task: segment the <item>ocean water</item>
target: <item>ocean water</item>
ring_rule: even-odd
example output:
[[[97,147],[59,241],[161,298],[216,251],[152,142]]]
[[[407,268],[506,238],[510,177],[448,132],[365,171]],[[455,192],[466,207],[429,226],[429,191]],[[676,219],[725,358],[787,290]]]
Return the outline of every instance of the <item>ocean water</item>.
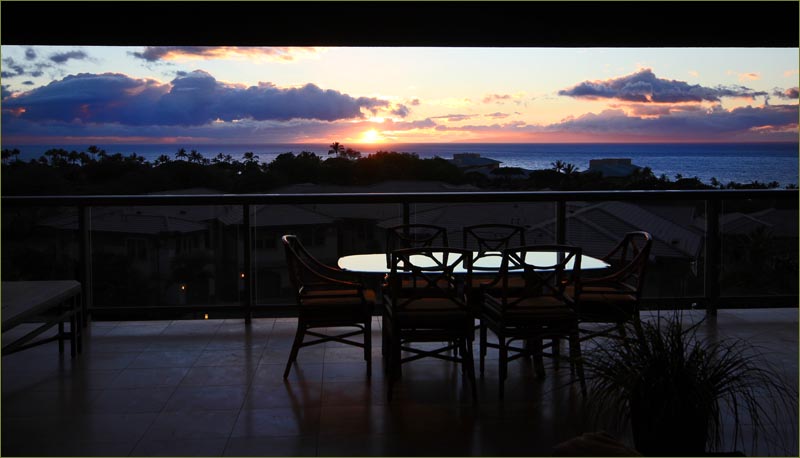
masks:
[[[696,177],[708,184],[712,177],[723,183],[733,181],[741,183],[777,181],[782,186],[798,183],[798,158],[800,153],[797,143],[717,144],[518,144],[496,143],[416,143],[418,144],[345,145],[361,151],[364,156],[380,150],[417,153],[421,158],[441,157],[449,160],[454,154],[468,152],[501,161],[503,167],[520,167],[526,169],[549,169],[556,160],[576,165],[579,171],[588,170],[590,159],[611,158],[630,158],[635,165],[651,168],[657,177],[664,174],[672,180],[679,174],[685,177]],[[252,144],[248,145],[222,144],[174,145],[132,144],[98,145],[109,153],[138,154],[152,161],[163,153],[173,157],[181,147],[189,151],[196,150],[209,159],[222,152],[240,159],[245,152],[254,152],[262,163],[271,161],[280,153],[310,151],[326,159],[329,148],[327,144]],[[2,144],[2,148],[19,148],[23,160],[40,157],[47,149],[59,147],[69,150],[85,150],[88,145],[25,145],[19,146]]]

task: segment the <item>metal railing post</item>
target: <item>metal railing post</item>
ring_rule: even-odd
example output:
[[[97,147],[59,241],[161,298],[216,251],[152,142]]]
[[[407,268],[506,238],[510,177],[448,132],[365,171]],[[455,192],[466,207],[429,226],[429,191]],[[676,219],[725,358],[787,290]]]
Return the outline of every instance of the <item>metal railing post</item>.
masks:
[[[556,200],[556,219],[555,224],[556,240],[556,244],[562,244],[566,243],[566,200]]]
[[[720,234],[720,227],[719,220],[721,208],[721,200],[718,198],[711,198],[706,200],[706,257],[704,282],[707,304],[706,313],[712,315],[716,315],[718,302],[720,297],[720,284],[722,241]]]
[[[90,216],[89,207],[85,206],[79,206],[78,230],[79,234],[79,250],[80,266],[79,279],[82,288],[81,321],[81,325],[85,327],[88,323],[88,315],[93,306],[93,294],[91,245],[90,234]]]
[[[250,210],[250,204],[243,204],[243,224],[244,236],[243,240],[244,260],[244,309],[245,323],[250,324],[252,317],[253,293],[253,275],[252,240]]]
[[[410,223],[410,205],[407,201],[402,203],[403,221],[404,229],[404,236],[409,237],[409,230],[408,226]]]

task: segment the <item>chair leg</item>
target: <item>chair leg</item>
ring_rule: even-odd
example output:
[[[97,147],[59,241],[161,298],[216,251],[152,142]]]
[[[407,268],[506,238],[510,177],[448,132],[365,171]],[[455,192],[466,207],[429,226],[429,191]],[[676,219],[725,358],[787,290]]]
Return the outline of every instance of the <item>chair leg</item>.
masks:
[[[504,398],[504,383],[507,376],[508,352],[504,336],[498,335],[499,353],[499,398],[502,399]]]
[[[284,379],[288,378],[291,369],[291,365],[295,362],[300,346],[303,342],[305,330],[305,325],[302,320],[298,320],[298,325],[294,341],[291,349],[289,358],[286,365],[283,377]]]
[[[388,384],[387,382],[388,390],[387,397],[388,401],[392,401],[394,384],[401,376],[401,360],[402,356],[401,351],[401,341],[400,336],[393,331],[390,339],[389,358]]]
[[[364,329],[364,357],[366,361],[367,369],[367,377],[371,379],[372,357],[371,359],[372,347],[372,318],[370,314],[365,322]]]
[[[387,316],[385,310],[382,315],[381,326],[382,348],[382,356],[386,357],[388,349],[388,338],[387,325],[388,321]]]
[[[477,401],[477,391],[474,367],[474,361],[472,348],[470,339],[462,339],[461,354],[462,352],[462,367],[469,380],[471,385],[473,401]]]
[[[485,367],[485,357],[487,353],[487,326],[482,322],[480,325],[480,336],[479,355],[480,363],[479,361],[480,371],[480,375],[483,376]]]

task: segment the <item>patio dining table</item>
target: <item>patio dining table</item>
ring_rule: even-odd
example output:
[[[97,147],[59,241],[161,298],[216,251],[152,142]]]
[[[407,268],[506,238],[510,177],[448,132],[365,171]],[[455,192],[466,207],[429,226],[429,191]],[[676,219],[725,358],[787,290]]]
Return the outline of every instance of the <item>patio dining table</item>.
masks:
[[[338,265],[342,270],[364,274],[387,274],[391,271],[386,253],[370,253],[366,254],[358,254],[341,257],[338,261]],[[477,252],[473,253],[473,275],[479,275],[483,274],[492,275],[497,274],[500,270],[502,258],[501,252]],[[555,265],[557,261],[557,252],[527,253],[534,259],[526,258],[529,263],[536,265]],[[585,255],[581,255],[581,270],[593,270],[608,268],[609,264],[599,259]],[[434,266],[433,262],[425,256],[418,256],[419,266]],[[457,266],[453,272],[457,274],[464,274],[467,270],[462,266]],[[571,270],[573,263],[569,262],[566,267]]]

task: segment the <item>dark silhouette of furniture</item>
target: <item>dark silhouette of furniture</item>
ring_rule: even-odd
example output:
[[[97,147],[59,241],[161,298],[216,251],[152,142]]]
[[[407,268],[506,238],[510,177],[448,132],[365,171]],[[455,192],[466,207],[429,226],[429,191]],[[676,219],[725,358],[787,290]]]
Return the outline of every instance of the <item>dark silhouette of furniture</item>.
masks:
[[[616,330],[620,337],[625,337],[625,323],[637,324],[639,320],[639,305],[642,293],[646,268],[653,241],[652,237],[647,231],[633,231],[625,234],[622,240],[602,260],[610,264],[612,272],[595,278],[585,276],[581,279],[578,306],[579,319],[581,323],[607,323],[612,326],[601,329],[582,329],[582,340],[600,336],[610,336]],[[574,295],[574,289],[570,288],[567,295]]]
[[[473,272],[477,275],[473,276],[471,293],[468,299],[477,319],[483,299],[483,292],[480,287],[488,287],[495,282],[495,275],[490,275],[497,273],[497,266],[502,255],[502,251],[513,246],[525,246],[525,228],[519,225],[499,224],[482,224],[478,225],[467,226],[462,229],[462,245],[464,249],[471,249],[478,252],[474,254],[473,263]],[[521,278],[515,277],[509,280],[520,284]],[[481,261],[489,261],[483,265]],[[478,324],[475,329],[480,329]]]
[[[23,323],[34,322],[40,325],[22,336],[2,347],[3,356],[53,341],[58,341],[60,354],[64,352],[64,341],[69,340],[72,359],[82,352],[81,286],[79,282],[71,280],[53,281],[4,281],[1,286],[2,304],[2,332],[6,332]],[[53,326],[57,326],[57,334],[46,338],[37,338]],[[64,330],[66,321],[70,323],[69,331]]]
[[[449,246],[447,233],[447,229],[440,226],[425,224],[405,224],[387,228],[386,250],[387,256],[387,268],[390,264],[389,253],[397,249],[406,248],[441,246],[445,247]]]
[[[507,248],[514,246],[521,246],[525,245],[525,230],[524,226],[503,224],[482,224],[480,225],[467,226],[463,228],[463,239],[462,237],[463,248],[468,249],[482,253],[491,252],[499,252]]]
[[[364,358],[367,364],[367,373],[371,375],[371,322],[375,299],[375,292],[365,288],[353,274],[325,265],[312,256],[294,235],[283,235],[282,240],[285,250],[287,264],[298,307],[298,326],[284,374],[284,378],[288,377],[292,365],[295,361],[300,348],[330,341],[334,341],[364,348]],[[354,327],[358,330],[335,335],[324,334],[311,329]],[[346,339],[359,334],[363,335],[363,343]],[[317,337],[317,340],[303,341],[306,334]]]
[[[387,347],[385,354],[388,378],[388,400],[392,399],[394,383],[401,377],[401,365],[425,357],[431,357],[461,363],[462,374],[471,381],[473,401],[477,399],[473,353],[471,344],[474,334],[473,315],[467,304],[466,295],[470,290],[472,251],[443,247],[397,249],[390,253],[390,272],[388,278],[388,295],[384,315],[383,330]],[[412,347],[413,342],[442,342],[442,346],[435,349],[424,349]],[[464,268],[457,278],[453,271],[457,266]],[[403,352],[413,355],[404,357]],[[460,350],[456,353],[451,351],[456,348]]]
[[[497,348],[499,352],[499,397],[503,399],[505,382],[509,362],[521,357],[533,357],[538,377],[544,377],[543,356],[561,357],[557,351],[545,352],[549,346],[542,345],[545,339],[558,340],[564,338],[569,340],[571,368],[576,368],[583,392],[586,393],[582,366],[577,312],[575,308],[575,298],[567,297],[564,293],[567,286],[579,284],[580,279],[582,250],[577,247],[562,245],[533,245],[509,248],[503,251],[500,270],[495,284],[486,285],[482,288],[485,297],[481,308],[480,339],[480,373],[484,375],[484,361],[488,348]],[[497,344],[489,343],[487,338],[488,330],[492,330],[498,340]],[[519,341],[523,346],[514,346],[514,341]],[[513,279],[521,277],[521,285]]]

